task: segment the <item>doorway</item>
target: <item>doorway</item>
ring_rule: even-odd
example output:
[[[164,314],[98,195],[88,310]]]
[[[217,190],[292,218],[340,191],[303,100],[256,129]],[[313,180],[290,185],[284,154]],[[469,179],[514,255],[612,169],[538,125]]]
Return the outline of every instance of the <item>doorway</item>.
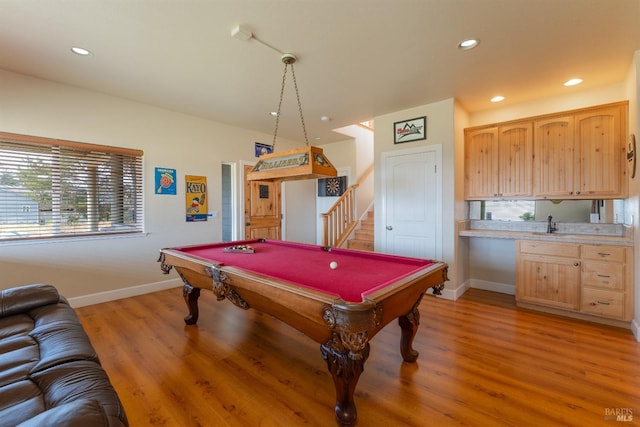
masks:
[[[236,164],[223,162],[221,166],[221,192],[222,202],[221,210],[222,232],[222,242],[228,242],[238,239],[237,227],[236,178]]]
[[[412,149],[392,151],[382,154],[382,215],[384,252],[392,254],[430,259],[442,259],[442,222],[441,145],[429,145]]]
[[[280,182],[267,181],[248,181],[246,178],[248,173],[252,170],[253,166],[244,165],[244,233],[245,239],[250,239],[265,238],[277,240],[281,239],[282,228],[281,207],[281,186]]]

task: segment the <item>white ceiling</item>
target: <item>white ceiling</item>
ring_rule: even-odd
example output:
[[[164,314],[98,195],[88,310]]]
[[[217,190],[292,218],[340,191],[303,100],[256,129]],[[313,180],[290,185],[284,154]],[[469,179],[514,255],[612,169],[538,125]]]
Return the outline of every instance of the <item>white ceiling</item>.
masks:
[[[314,145],[345,139],[330,130],[362,121],[384,114],[453,97],[470,113],[624,81],[635,51],[640,49],[640,0],[0,0],[0,68],[272,134],[275,120],[268,113],[277,108],[284,65],[276,51],[253,39],[244,42],[231,37],[231,29],[242,23],[255,37],[280,51],[294,53],[298,58],[295,68],[309,140]],[[292,81],[289,73],[278,135],[303,141]],[[469,36],[482,40],[475,50],[461,52],[455,46]],[[71,46],[81,46],[94,52],[89,58],[70,54]],[[561,84],[571,77],[582,77],[584,84],[568,89]],[[491,104],[488,100],[499,93],[507,98],[502,104]],[[324,115],[332,118],[326,123],[319,119]]]

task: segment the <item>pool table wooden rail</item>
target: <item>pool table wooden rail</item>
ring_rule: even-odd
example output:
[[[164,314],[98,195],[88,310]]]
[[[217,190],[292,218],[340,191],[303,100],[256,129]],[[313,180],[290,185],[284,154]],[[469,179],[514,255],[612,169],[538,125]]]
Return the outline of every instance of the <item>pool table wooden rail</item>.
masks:
[[[242,309],[252,308],[272,316],[298,330],[321,345],[321,353],[333,378],[336,391],[336,417],[341,425],[355,424],[357,414],[353,400],[353,393],[369,351],[369,341],[386,325],[397,318],[401,328],[400,348],[403,359],[408,362],[414,362],[419,354],[411,347],[419,324],[418,306],[423,296],[429,288],[440,288],[447,279],[447,265],[440,262],[434,263],[390,285],[367,294],[362,302],[347,302],[335,295],[325,293],[256,273],[226,265],[171,249],[162,249],[158,260],[164,273],[168,274],[173,266],[184,283],[183,295],[190,313],[184,319],[187,324],[195,324],[199,316],[197,301],[200,295],[200,289],[212,290],[218,300],[227,299]]]

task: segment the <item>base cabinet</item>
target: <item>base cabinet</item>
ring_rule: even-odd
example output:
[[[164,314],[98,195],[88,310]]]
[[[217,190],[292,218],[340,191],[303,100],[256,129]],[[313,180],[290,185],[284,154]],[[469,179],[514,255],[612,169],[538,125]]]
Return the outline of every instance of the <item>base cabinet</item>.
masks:
[[[526,241],[519,241],[516,274],[516,300],[576,311],[579,307],[580,264],[576,245],[568,244],[557,244],[550,242]]]
[[[630,321],[633,316],[633,248],[620,246],[598,245],[522,240],[517,242],[516,269],[516,301],[520,304],[532,304],[536,306],[564,310],[570,313],[580,313],[585,315],[622,321]]]

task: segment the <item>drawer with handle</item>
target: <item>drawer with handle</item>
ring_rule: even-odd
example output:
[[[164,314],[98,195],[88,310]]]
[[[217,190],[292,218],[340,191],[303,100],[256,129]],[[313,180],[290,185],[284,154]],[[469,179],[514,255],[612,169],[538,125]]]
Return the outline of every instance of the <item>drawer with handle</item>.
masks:
[[[582,297],[581,311],[585,313],[608,317],[611,318],[622,319],[624,316],[624,293],[599,289],[583,288]]]
[[[599,260],[624,263],[625,261],[625,247],[618,246],[594,245],[582,245],[582,258],[585,259]]]
[[[608,289],[623,290],[625,285],[625,268],[624,264],[593,261],[583,261],[582,266],[582,281],[583,285]]]

